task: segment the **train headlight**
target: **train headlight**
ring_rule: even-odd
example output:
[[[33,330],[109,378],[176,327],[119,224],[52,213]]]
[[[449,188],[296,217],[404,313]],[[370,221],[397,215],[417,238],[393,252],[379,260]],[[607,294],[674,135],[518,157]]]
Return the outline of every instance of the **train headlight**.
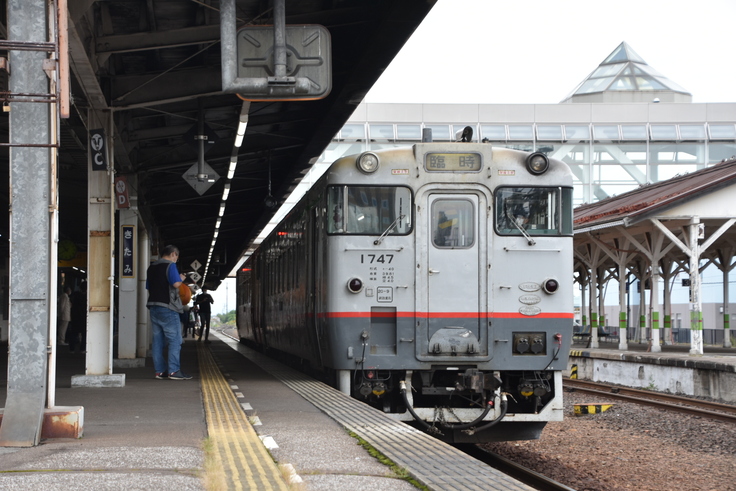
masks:
[[[365,173],[369,174],[374,172],[378,169],[379,165],[379,160],[378,156],[373,153],[369,152],[365,152],[358,157],[357,161],[357,165],[360,170]]]
[[[521,338],[515,339],[515,349],[517,352],[522,354],[527,352],[529,350],[530,346],[528,338],[524,337],[519,337]]]
[[[545,292],[549,294],[554,294],[559,288],[559,283],[556,279],[552,278],[547,278],[542,284],[542,286]]]
[[[363,283],[361,279],[357,278],[352,278],[348,281],[347,286],[348,290],[352,293],[358,293],[362,291],[363,287]]]
[[[527,157],[526,162],[527,168],[530,173],[536,175],[540,175],[544,173],[548,170],[549,166],[549,160],[546,155],[536,152],[531,154]]]
[[[545,345],[544,340],[541,336],[537,336],[532,339],[532,343],[531,348],[532,353],[537,354],[543,353],[545,350]]]

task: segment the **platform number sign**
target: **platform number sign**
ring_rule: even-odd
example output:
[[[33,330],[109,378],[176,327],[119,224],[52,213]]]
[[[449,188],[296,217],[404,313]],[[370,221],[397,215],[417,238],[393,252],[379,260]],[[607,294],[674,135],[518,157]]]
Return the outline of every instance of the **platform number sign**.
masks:
[[[105,140],[104,129],[95,129],[90,131],[90,149],[92,157],[92,171],[107,171],[107,150]]]

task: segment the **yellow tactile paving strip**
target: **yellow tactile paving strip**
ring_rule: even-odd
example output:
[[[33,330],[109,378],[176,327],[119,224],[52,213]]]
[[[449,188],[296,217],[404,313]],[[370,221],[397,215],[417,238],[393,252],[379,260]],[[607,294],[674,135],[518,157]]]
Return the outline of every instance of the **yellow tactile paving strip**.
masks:
[[[228,490],[290,490],[283,478],[281,472],[247,419],[246,415],[239,404],[230,387],[218,368],[208,348],[199,343],[197,347],[203,396],[208,432],[218,459],[222,466],[226,478]]]

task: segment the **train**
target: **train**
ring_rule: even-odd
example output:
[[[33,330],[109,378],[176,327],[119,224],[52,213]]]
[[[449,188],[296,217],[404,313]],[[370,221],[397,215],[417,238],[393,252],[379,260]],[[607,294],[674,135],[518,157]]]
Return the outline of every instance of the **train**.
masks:
[[[317,374],[340,391],[452,444],[538,439],[547,422],[563,420],[562,372],[567,368],[573,325],[573,176],[567,165],[542,153],[495,147],[485,142],[422,142],[407,146],[365,152],[336,160],[237,271],[237,329],[241,342],[288,359],[305,370]]]

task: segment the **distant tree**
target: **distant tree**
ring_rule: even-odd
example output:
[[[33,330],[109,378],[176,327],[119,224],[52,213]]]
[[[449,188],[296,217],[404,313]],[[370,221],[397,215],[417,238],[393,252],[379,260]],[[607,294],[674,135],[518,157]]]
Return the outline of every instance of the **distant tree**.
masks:
[[[223,314],[218,314],[219,319],[222,324],[229,324],[234,325],[236,320],[236,312],[235,310],[231,310],[230,312]]]

